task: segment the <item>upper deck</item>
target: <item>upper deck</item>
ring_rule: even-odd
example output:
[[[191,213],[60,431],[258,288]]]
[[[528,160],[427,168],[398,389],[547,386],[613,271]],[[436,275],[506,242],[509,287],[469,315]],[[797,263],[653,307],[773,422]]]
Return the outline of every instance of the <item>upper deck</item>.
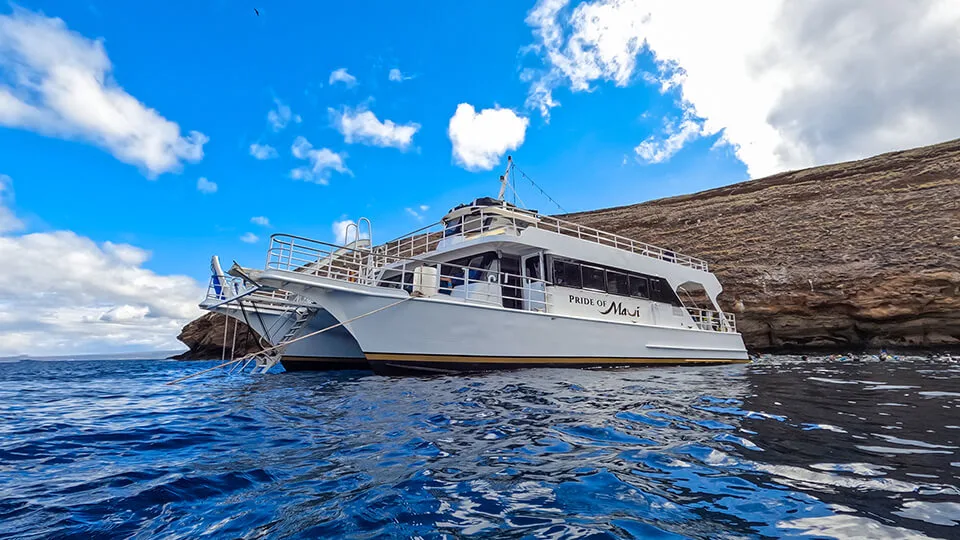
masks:
[[[392,257],[411,257],[434,251],[441,247],[451,246],[463,241],[489,235],[507,234],[517,236],[525,229],[530,227],[575,238],[584,241],[603,245],[706,272],[709,271],[708,263],[704,260],[622,236],[556,218],[518,209],[505,203],[495,206],[467,206],[456,209],[447,215],[444,220],[422,228],[402,237],[389,241],[372,249],[376,253]]]

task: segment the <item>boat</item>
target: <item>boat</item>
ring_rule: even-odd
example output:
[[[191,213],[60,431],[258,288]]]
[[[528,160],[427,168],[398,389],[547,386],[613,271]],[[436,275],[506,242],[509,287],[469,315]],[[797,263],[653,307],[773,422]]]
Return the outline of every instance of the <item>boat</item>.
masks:
[[[504,200],[505,177],[501,177],[499,197],[484,197],[451,209],[439,222],[378,246],[341,245],[289,234],[272,235],[264,269],[239,268],[247,287],[266,295],[281,292],[307,303],[344,331],[340,336],[353,341],[373,371],[385,374],[404,372],[436,373],[544,366],[586,368],[649,365],[722,364],[750,361],[733,314],[722,311],[716,299],[723,289],[705,260],[519,207]],[[318,343],[304,348],[321,358]]]

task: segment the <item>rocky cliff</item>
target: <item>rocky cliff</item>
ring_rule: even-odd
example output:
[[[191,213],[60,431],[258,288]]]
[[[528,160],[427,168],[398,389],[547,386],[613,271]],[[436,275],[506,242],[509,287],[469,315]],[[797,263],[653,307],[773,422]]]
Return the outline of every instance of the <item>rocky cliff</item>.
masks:
[[[627,206],[567,215],[563,218],[707,259],[725,288],[720,300],[725,310],[737,312],[739,329],[753,351],[848,349],[887,347],[960,348],[960,139],[928,147],[886,154],[862,160],[790,172],[698,193]],[[191,348],[188,357],[219,358],[223,339],[222,317],[207,315],[187,325],[179,338]]]
[[[567,219],[707,259],[726,290],[720,297],[724,309],[737,312],[739,328],[751,350],[856,349],[866,347],[957,347],[960,342],[960,139],[937,145],[881,155],[863,160],[785,173],[698,193],[621,207],[568,215]]]
[[[188,351],[172,358],[177,359],[191,360],[198,359],[220,359],[224,353],[224,342],[226,342],[225,354],[229,358],[235,358],[261,349],[258,343],[258,336],[242,322],[238,322],[235,331],[234,320],[220,314],[207,313],[199,318],[187,324],[178,336],[179,340],[189,347]],[[234,342],[234,331],[237,335]]]

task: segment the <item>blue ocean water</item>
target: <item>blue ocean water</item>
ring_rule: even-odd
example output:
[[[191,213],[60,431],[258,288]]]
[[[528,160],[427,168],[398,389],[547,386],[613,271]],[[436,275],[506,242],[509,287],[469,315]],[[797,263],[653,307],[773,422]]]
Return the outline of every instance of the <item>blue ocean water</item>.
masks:
[[[388,378],[362,372],[229,375],[215,372],[172,387],[163,383],[215,364],[204,362],[146,361],[24,361],[0,364],[0,537],[164,538],[193,537],[420,537],[677,538],[828,537],[849,538],[960,537],[960,363],[914,358],[893,362],[846,362],[773,358],[746,366],[587,370],[546,369],[454,376]]]

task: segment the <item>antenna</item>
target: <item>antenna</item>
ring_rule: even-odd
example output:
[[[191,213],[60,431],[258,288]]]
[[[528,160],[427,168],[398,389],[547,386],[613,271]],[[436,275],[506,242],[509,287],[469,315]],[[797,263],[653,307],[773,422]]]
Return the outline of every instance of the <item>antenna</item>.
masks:
[[[503,175],[500,176],[500,183],[501,183],[497,199],[503,202],[509,175],[513,164],[512,161],[512,156],[508,156],[508,161],[506,169]]]

